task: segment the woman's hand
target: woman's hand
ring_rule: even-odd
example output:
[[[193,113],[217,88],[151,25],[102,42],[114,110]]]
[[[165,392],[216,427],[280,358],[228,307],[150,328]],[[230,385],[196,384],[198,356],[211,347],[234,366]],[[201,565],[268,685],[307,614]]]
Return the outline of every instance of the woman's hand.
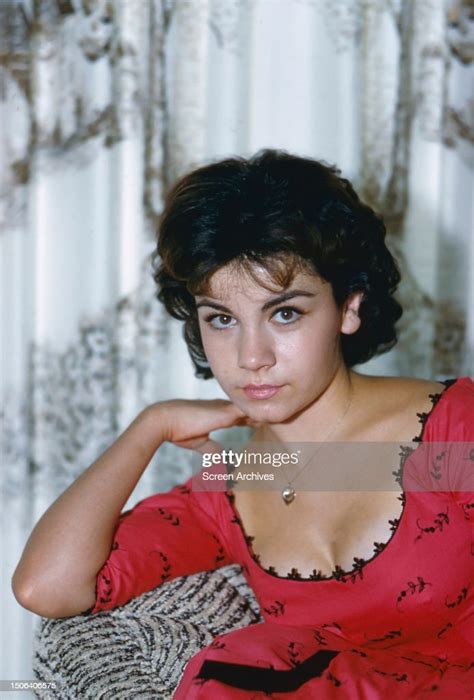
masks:
[[[163,438],[181,447],[206,452],[223,448],[215,441],[209,438],[209,434],[213,431],[237,425],[255,427],[256,425],[243,411],[230,401],[221,399],[203,400],[187,400],[177,399],[159,403],[152,406],[159,412]]]

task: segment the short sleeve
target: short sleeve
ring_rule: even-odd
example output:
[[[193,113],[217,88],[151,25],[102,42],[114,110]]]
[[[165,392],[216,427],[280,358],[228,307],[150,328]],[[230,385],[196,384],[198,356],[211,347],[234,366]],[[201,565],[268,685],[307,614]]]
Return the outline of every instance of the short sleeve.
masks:
[[[95,606],[87,613],[95,613],[123,605],[131,599],[174,578],[220,567],[232,562],[231,557],[224,547],[217,523],[208,512],[200,508],[196,494],[192,493],[190,478],[185,484],[176,486],[168,492],[154,495],[141,501],[132,510],[125,512],[120,516],[109,557],[97,575]]]
[[[473,497],[474,487],[474,383],[469,377],[462,377],[451,383],[440,395],[427,423],[422,443],[410,459],[411,464],[408,473],[415,490],[450,492],[468,515],[474,511]]]

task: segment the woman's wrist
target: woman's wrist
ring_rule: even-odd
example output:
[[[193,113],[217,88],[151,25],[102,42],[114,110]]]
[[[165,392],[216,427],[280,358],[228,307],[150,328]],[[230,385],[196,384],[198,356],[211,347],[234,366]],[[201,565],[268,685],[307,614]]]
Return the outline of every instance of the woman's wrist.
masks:
[[[164,442],[169,438],[167,429],[166,414],[162,401],[149,405],[138,415],[136,420],[139,422],[140,426],[143,431],[146,442],[155,446],[155,450]]]

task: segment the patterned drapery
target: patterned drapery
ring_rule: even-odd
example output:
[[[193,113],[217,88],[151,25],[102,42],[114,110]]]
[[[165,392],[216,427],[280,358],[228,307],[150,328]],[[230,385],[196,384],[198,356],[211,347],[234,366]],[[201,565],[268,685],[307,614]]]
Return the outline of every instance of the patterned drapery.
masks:
[[[9,577],[33,523],[46,507],[113,439],[145,404],[166,398],[223,396],[216,383],[195,380],[178,323],[168,318],[155,300],[148,262],[164,190],[178,176],[197,164],[232,154],[248,155],[263,147],[276,147],[336,163],[386,219],[391,243],[405,276],[399,294],[405,309],[397,348],[363,367],[361,371],[440,378],[473,373],[474,322],[469,312],[474,294],[472,222],[473,104],[470,83],[474,56],[472,11],[467,0],[40,0],[4,0],[0,4],[0,116],[1,120],[0,247],[2,258],[2,455],[4,539],[3,630],[7,635],[2,678],[30,678],[28,648],[33,617],[16,606],[9,591]],[[190,454],[165,444],[133,494],[132,502],[154,490],[164,490],[188,475]]]

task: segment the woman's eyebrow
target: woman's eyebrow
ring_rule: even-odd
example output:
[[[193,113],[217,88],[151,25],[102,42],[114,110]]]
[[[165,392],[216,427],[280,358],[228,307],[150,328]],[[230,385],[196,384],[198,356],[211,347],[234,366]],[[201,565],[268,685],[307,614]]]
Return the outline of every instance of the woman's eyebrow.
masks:
[[[303,290],[296,289],[283,293],[268,301],[262,306],[261,311],[264,311],[286,301],[299,296],[312,297],[316,294]],[[206,306],[231,314],[233,313],[230,309],[223,305],[215,302],[207,298],[204,298],[196,304],[196,309],[201,307]]]

